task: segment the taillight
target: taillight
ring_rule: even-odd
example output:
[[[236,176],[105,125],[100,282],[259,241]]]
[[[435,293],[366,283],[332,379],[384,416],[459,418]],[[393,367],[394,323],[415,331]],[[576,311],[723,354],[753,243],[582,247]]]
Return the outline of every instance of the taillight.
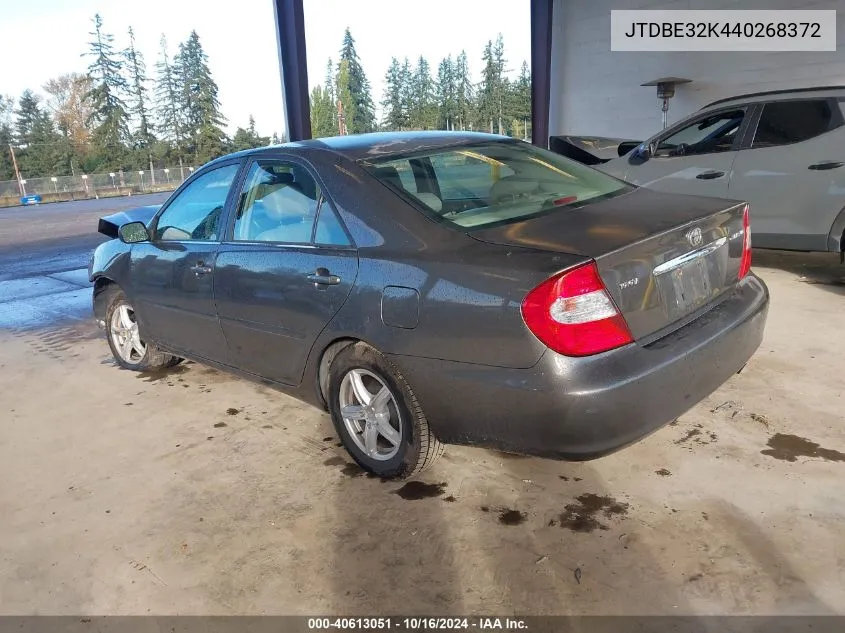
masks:
[[[610,297],[599,275],[594,261],[574,269],[558,274],[545,281],[530,292],[522,302],[522,313],[527,326],[546,346],[559,353],[570,356],[586,356],[602,352],[631,343],[633,339],[625,321]]]
[[[746,205],[743,214],[743,220],[744,238],[742,256],[738,275],[738,279],[741,279],[749,273],[751,266],[752,252],[749,205]]]

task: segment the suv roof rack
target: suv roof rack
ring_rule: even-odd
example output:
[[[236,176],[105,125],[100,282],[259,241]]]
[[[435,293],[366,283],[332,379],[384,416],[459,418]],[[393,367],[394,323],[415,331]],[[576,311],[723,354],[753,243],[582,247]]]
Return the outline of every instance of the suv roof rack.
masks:
[[[701,109],[705,109],[719,104],[742,99],[771,95],[790,94],[794,93],[815,92],[830,90],[845,90],[845,86],[818,86],[812,87],[775,90],[744,94],[717,100],[702,107]]]

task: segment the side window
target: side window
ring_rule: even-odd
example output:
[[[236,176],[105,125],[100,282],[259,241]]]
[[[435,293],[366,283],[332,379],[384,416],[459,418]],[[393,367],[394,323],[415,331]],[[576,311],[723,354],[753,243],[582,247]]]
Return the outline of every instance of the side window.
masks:
[[[289,243],[310,243],[319,201],[321,197],[319,187],[306,169],[294,163],[267,160],[253,163],[246,178],[243,190],[240,195],[233,236],[235,241],[282,242]]]
[[[722,112],[700,118],[692,123],[664,138],[660,142],[657,149],[656,156],[662,156],[698,155],[713,153],[731,151],[737,134],[745,115],[744,110],[736,110]]]
[[[319,212],[315,233],[314,242],[317,244],[328,245],[347,246],[351,245],[347,236],[336,214],[327,202],[323,199]]]
[[[842,111],[832,109],[829,101],[824,98],[815,100],[787,101],[765,104],[752,143],[752,148],[770,147],[803,141],[824,133],[842,124]]]
[[[219,239],[221,217],[230,188],[239,168],[237,163],[215,169],[200,176],[188,185],[159,216],[156,227],[156,239],[164,241],[215,241]]]

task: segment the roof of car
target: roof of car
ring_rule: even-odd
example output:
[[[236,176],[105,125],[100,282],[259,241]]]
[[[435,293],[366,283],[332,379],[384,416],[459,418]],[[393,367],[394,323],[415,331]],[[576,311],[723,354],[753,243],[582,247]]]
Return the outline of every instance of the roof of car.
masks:
[[[817,86],[810,87],[787,89],[749,93],[721,99],[710,103],[702,107],[702,110],[735,102],[756,102],[776,100],[779,98],[787,99],[801,97],[823,96],[828,97],[838,94],[845,96],[845,86]]]
[[[213,162],[250,155],[273,153],[280,150],[300,148],[321,148],[341,154],[353,160],[382,158],[391,156],[494,141],[514,141],[509,137],[475,132],[441,131],[410,131],[406,132],[384,132],[348,135],[298,141],[246,150],[218,158]]]

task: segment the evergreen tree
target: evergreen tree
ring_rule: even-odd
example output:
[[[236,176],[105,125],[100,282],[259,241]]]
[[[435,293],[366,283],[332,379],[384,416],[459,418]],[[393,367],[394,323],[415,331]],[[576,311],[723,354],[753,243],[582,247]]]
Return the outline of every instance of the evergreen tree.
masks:
[[[0,95],[0,180],[13,180],[15,177],[9,146],[14,143],[12,124],[12,117],[14,105],[14,98],[10,96],[6,96]]]
[[[203,49],[196,31],[192,31],[187,41],[179,45],[179,52],[174,61],[175,72],[182,82],[179,102],[185,121],[185,133],[189,151],[199,165],[226,153],[228,140],[221,127],[225,120],[220,111],[217,83],[213,80],[208,64],[208,59]]]
[[[157,80],[155,86],[155,110],[157,121],[157,129],[160,135],[177,146],[177,152],[184,140],[180,105],[181,87],[178,75],[169,58],[166,38],[163,34],[160,41],[160,51],[159,60],[156,65]]]
[[[90,124],[93,124],[92,141],[104,167],[115,168],[124,166],[125,148],[130,138],[128,123],[128,115],[123,97],[128,87],[122,75],[122,65],[113,48],[113,36],[102,31],[102,18],[97,13],[93,20],[95,30],[89,34],[94,38],[89,44],[88,56],[94,58],[88,68],[88,73],[92,80],[92,86],[86,96],[91,108]]]
[[[437,126],[438,128],[448,130],[455,129],[456,121],[458,117],[457,98],[457,88],[455,78],[455,70],[451,54],[441,61],[438,67],[438,74],[436,90],[436,98],[439,112]]]
[[[22,176],[31,178],[49,175],[61,170],[61,164],[63,156],[63,148],[59,145],[61,138],[56,131],[49,113],[40,106],[40,98],[30,90],[26,90],[19,99],[15,127],[14,143],[20,148],[17,154],[18,165]]]
[[[320,138],[337,135],[337,131],[333,114],[334,108],[329,88],[318,85],[312,89],[310,100],[310,114],[312,133],[313,138]]]
[[[374,105],[372,99],[370,86],[362,67],[354,46],[354,40],[348,27],[345,31],[340,57],[340,63],[338,69],[338,97],[342,100],[345,95],[349,102],[343,101],[344,116],[347,127],[349,133],[360,133],[373,131],[375,127]],[[343,90],[346,94],[341,94],[341,70],[343,70]]]
[[[455,101],[457,122],[457,126],[459,130],[473,129],[474,115],[474,108],[473,104],[475,98],[472,80],[469,69],[467,55],[465,51],[461,51],[456,60],[454,69]]]
[[[413,74],[413,85],[412,89],[413,103],[409,118],[411,127],[417,129],[431,129],[436,126],[437,110],[435,102],[434,83],[431,76],[429,64],[425,58],[420,56]]]
[[[411,116],[415,106],[414,79],[414,75],[408,58],[405,56],[399,75],[399,82],[402,107],[402,111],[404,119],[404,125],[406,129],[412,126]]]
[[[527,127],[531,117],[531,76],[528,63],[524,61],[521,68],[520,74],[517,80],[513,85],[510,114],[515,122],[519,123],[519,131],[512,131],[515,137],[528,139],[528,131]]]
[[[238,127],[233,137],[231,151],[238,151],[270,145],[270,138],[258,135],[256,131],[254,117],[250,115],[247,129]]]
[[[384,97],[381,103],[384,112],[382,124],[387,130],[404,130],[408,123],[407,112],[405,105],[402,67],[397,58],[393,57],[385,77],[385,88]]]
[[[146,66],[142,54],[136,49],[133,28],[129,27],[128,31],[129,39],[129,47],[123,52],[127,63],[133,101],[130,111],[135,119],[136,127],[133,137],[135,147],[142,149],[149,149],[155,140],[152,131],[149,119],[149,114],[147,102],[146,73]]]

